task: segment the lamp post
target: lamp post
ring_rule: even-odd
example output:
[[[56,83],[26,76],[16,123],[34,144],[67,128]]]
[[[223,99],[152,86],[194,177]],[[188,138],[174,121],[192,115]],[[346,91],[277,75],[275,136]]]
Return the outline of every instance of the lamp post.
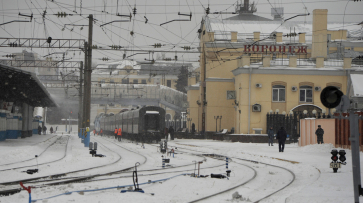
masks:
[[[221,131],[221,122],[222,116],[220,116],[220,126],[219,127]]]
[[[217,131],[217,121],[219,118],[219,116],[214,116],[214,118],[216,121],[216,133]]]
[[[192,118],[187,118],[189,128],[191,131],[191,124]]]

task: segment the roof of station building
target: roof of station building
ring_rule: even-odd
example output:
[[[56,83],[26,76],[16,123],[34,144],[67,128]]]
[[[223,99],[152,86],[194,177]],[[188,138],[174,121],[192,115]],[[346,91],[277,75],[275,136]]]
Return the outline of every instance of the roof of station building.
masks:
[[[206,28],[207,32],[214,32],[214,37],[215,41],[224,40],[231,40],[231,32],[237,32],[237,40],[240,41],[249,40],[253,40],[253,32],[260,32],[260,40],[267,37],[274,32],[290,33],[304,33],[306,34],[305,38],[307,42],[312,41],[312,22],[296,21],[288,21],[284,22],[278,21],[270,21],[260,20],[256,21],[246,20],[239,20],[221,19],[206,17],[204,17],[203,22]],[[328,30],[340,30],[344,29],[348,31],[348,37],[355,37],[358,35],[363,38],[363,32],[361,32],[361,26],[354,23],[328,22],[327,27]],[[287,37],[283,37],[284,41],[294,42],[294,38]],[[298,35],[295,40],[298,42]]]
[[[4,65],[0,64],[0,99],[9,102],[16,102],[25,103],[34,107],[40,107],[38,106],[47,107],[57,107],[58,105],[54,100],[46,89],[44,85],[39,80],[35,73]]]

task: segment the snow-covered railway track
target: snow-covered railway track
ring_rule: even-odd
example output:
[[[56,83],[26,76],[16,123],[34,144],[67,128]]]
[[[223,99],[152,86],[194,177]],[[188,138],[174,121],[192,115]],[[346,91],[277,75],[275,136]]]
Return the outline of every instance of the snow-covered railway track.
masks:
[[[248,197],[248,201],[256,203],[260,202],[262,200],[266,199],[279,192],[280,192],[285,189],[289,186],[295,181],[295,177],[296,177],[295,173],[290,170],[287,168],[280,166],[259,161],[248,159],[244,159],[236,157],[227,157],[232,159],[234,163],[245,166],[253,170],[255,174],[249,179],[237,185],[224,190],[204,197],[191,201],[189,202],[198,202],[218,196],[226,193],[246,185],[247,183],[251,183],[258,175],[258,174],[255,169],[252,168],[252,167],[245,164],[239,163],[234,160],[236,160],[253,163],[255,165],[263,164],[263,165],[275,168],[280,169],[290,174],[292,178],[285,184],[281,187],[276,190],[266,193],[268,194],[263,194],[261,198],[261,194],[257,195],[259,196],[256,200],[252,200]],[[187,150],[194,151],[201,153],[204,153],[198,150],[187,149]],[[225,157],[227,156],[214,154],[216,156],[221,157]],[[239,199],[242,200],[244,199]]]
[[[34,158],[36,157],[20,161],[10,163],[2,164],[1,163],[0,167],[10,165],[21,163],[32,160],[36,159]],[[50,146],[51,146],[61,138],[62,136],[58,138],[53,142],[46,147],[42,152],[38,154],[38,157],[42,155],[45,151],[47,151]],[[52,139],[53,138],[57,136],[58,135],[55,135],[45,140],[31,145],[32,146],[34,146]],[[0,170],[0,171],[4,171],[2,170]]]
[[[0,185],[13,187],[10,189],[7,188],[0,190],[0,195],[8,195],[16,193],[22,190],[20,187],[14,187],[14,185],[18,185],[20,181],[21,182],[26,183],[33,184],[32,187],[44,187],[53,185],[57,185],[73,183],[85,181],[93,178],[103,176],[115,174],[122,172],[127,171],[133,168],[135,166],[127,167],[114,171],[109,172],[105,173],[91,175],[62,178],[57,178],[59,177],[66,176],[73,173],[77,173],[92,170],[98,168],[107,167],[111,165],[115,164],[120,161],[122,157],[116,151],[109,148],[100,142],[97,142],[104,147],[113,152],[119,155],[119,158],[114,162],[98,166],[77,170],[72,171],[64,173],[59,173],[46,176],[39,177],[27,179],[12,181],[0,183]],[[119,145],[118,146],[124,149],[133,153],[137,153],[123,147]],[[145,157],[144,164],[146,161],[146,157],[139,155]],[[112,142],[111,143],[118,145]]]
[[[65,138],[66,140],[65,148],[64,153],[64,155],[60,158],[55,160],[49,161],[35,165],[36,164],[31,165],[15,167],[11,168],[3,169],[0,170],[0,172],[5,171],[14,170],[24,168],[33,167],[39,165],[43,165],[52,163],[57,162],[65,158],[67,154],[67,151],[69,139],[70,136],[65,137],[61,136],[48,146],[47,147],[43,152],[38,155],[38,157],[39,157],[47,151],[50,147],[55,145],[58,141],[60,142],[65,141],[61,139]],[[31,160],[33,160],[36,158],[32,158],[30,159],[21,161],[12,163],[10,164],[18,164],[27,162]],[[11,165],[9,164],[4,164],[7,165]]]

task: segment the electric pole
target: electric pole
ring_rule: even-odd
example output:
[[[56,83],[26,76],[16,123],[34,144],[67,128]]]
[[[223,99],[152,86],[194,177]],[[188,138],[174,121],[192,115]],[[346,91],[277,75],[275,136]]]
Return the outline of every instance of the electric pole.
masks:
[[[84,79],[84,97],[83,101],[84,107],[84,116],[83,120],[85,121],[85,126],[83,127],[90,127],[90,120],[91,100],[91,75],[92,71],[91,67],[92,63],[92,40],[93,20],[93,16],[92,14],[88,16],[89,20],[89,27],[87,53],[87,65],[85,68]]]
[[[82,91],[83,85],[83,62],[81,62],[80,67],[80,73],[79,82],[80,86],[79,87],[79,102],[78,119],[78,127],[79,129],[83,127],[82,126],[83,120],[82,121],[83,115],[83,109],[82,104],[83,104],[82,100],[84,99],[82,99],[83,89]]]

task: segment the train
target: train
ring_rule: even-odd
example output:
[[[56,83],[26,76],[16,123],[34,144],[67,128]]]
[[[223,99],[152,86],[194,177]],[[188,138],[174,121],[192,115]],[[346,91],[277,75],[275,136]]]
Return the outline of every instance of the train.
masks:
[[[127,110],[123,110],[116,114],[111,113],[107,114],[102,113],[96,116],[94,124],[96,132],[100,132],[102,128],[102,130],[104,135],[114,135],[115,128],[121,128],[122,132],[122,138],[138,142],[147,143],[154,143],[160,142],[162,137],[164,137],[165,123],[165,109],[157,106],[144,106],[144,107],[133,109]]]

